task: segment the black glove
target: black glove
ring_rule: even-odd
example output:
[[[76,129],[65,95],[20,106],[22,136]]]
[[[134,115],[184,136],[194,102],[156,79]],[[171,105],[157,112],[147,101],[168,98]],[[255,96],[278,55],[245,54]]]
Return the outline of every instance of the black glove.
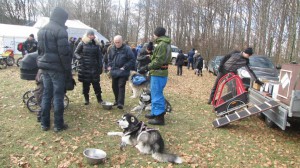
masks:
[[[149,71],[148,66],[144,66],[140,68],[138,72],[138,73],[143,74],[144,74]]]
[[[260,85],[264,85],[264,83],[262,81],[258,80],[257,80],[254,82]]]

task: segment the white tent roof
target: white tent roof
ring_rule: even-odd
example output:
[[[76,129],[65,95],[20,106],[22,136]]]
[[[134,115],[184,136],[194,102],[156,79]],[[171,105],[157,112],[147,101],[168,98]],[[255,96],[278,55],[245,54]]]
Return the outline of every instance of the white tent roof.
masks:
[[[5,24],[0,24],[0,37],[25,37],[25,41],[27,37],[29,37],[30,34],[34,34],[36,38],[37,36],[38,29],[34,27],[26,26],[15,25]]]
[[[103,36],[94,29],[91,27],[90,27],[78,20],[67,20],[65,25],[68,27],[67,32],[68,30],[69,37],[82,37],[84,33],[88,30],[94,30],[95,34],[98,38],[99,40],[103,40],[105,42],[109,40]],[[43,17],[39,18],[33,27],[40,29],[41,28],[46,25],[49,21],[49,17]]]

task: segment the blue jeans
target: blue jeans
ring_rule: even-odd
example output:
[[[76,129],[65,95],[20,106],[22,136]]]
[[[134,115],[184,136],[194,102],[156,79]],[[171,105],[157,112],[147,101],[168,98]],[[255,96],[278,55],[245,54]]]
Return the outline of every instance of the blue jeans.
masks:
[[[163,93],[163,91],[166,85],[168,79],[167,77],[155,76],[151,76],[150,84],[151,94],[151,115],[157,116],[165,112],[165,99]]]
[[[58,128],[62,128],[64,124],[64,120],[63,116],[64,110],[64,104],[65,84],[65,74],[60,72],[48,71],[44,70],[43,73],[43,82],[44,88],[42,100],[41,123],[42,127],[50,127],[50,114],[52,98],[53,98],[54,114],[54,127]]]

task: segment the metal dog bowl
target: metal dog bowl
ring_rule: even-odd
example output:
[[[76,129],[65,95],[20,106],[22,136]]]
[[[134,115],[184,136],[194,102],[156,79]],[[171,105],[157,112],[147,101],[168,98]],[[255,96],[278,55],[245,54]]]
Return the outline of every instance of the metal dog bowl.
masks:
[[[103,108],[107,110],[111,110],[113,106],[113,103],[109,102],[102,102],[101,104]]]
[[[93,165],[106,163],[105,162],[107,154],[103,150],[92,148],[88,148],[83,151],[83,155],[86,157],[87,161],[87,163]]]

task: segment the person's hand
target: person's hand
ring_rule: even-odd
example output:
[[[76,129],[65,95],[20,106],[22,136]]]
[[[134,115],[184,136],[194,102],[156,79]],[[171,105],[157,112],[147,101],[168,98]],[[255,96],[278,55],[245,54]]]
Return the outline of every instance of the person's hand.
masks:
[[[125,70],[123,66],[122,68],[119,69],[121,70]]]
[[[262,81],[258,80],[257,80],[254,82],[260,85],[264,85],[264,83]]]
[[[141,74],[145,74],[149,69],[148,70],[148,66],[144,66],[140,68],[138,72]]]
[[[110,65],[108,68],[107,66],[107,70],[110,71],[111,69]]]

